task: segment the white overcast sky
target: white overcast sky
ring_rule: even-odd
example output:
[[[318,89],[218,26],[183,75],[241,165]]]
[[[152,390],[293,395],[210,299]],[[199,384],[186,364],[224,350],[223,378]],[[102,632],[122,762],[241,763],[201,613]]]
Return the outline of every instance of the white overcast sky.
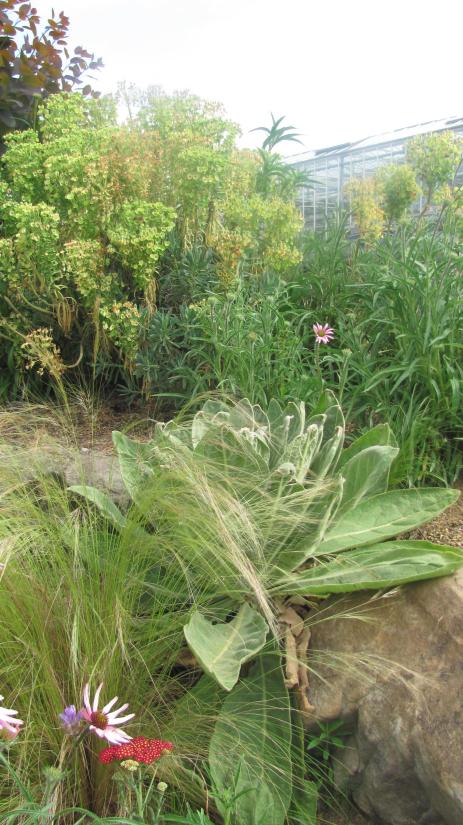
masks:
[[[259,137],[247,134],[252,127],[268,123],[270,112],[287,116],[288,122],[298,127],[307,148],[315,148],[437,118],[463,115],[463,66],[460,40],[463,20],[463,0],[285,0],[60,0],[35,0],[39,12],[47,17],[52,5],[70,16],[72,44],[84,46],[103,58],[105,65],[95,86],[103,91],[114,91],[118,81],[125,80],[141,85],[161,85],[168,91],[185,88],[201,96],[223,102],[230,116],[242,126],[245,145],[255,145]],[[288,144],[288,151],[301,151],[296,144]]]

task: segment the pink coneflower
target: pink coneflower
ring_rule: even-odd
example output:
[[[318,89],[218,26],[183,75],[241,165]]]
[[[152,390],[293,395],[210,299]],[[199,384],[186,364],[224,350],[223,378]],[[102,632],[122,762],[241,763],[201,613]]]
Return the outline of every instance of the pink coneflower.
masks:
[[[3,731],[7,739],[13,739],[16,737],[23,722],[22,720],[15,718],[18,712],[12,709],[8,709],[0,706],[0,731]],[[0,694],[0,701],[2,701],[4,697]]]
[[[328,324],[322,325],[317,323],[313,325],[313,329],[315,336],[316,343],[319,344],[323,343],[325,344],[330,342],[334,337],[334,330]]]
[[[80,711],[82,719],[89,723],[89,730],[93,732],[100,738],[105,739],[109,742],[115,745],[121,744],[129,741],[133,738],[117,727],[133,718],[135,714],[129,714],[120,718],[119,714],[128,708],[128,703],[124,704],[117,710],[111,712],[111,709],[118,700],[117,696],[111,699],[100,711],[98,707],[99,699],[103,684],[102,682],[96,690],[92,705],[90,701],[90,695],[89,684],[87,683],[84,688],[83,695],[84,708]]]

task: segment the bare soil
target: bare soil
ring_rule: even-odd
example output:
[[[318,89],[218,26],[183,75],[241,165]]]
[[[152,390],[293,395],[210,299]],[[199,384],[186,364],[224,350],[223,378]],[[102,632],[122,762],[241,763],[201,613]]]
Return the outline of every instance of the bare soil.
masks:
[[[420,527],[409,534],[411,538],[428,540],[440,544],[446,544],[458,547],[463,548],[463,479],[461,479],[455,484],[455,488],[460,491],[460,497],[455,504],[450,507],[435,519]]]

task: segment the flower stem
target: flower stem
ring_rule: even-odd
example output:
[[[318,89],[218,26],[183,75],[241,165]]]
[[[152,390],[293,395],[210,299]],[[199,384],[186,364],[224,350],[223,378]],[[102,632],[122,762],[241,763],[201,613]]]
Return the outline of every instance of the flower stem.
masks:
[[[31,793],[21,781],[19,777],[9,762],[5,757],[0,749],[0,762],[2,762],[13,779],[17,787],[24,799],[26,799],[30,804],[34,801]]]
[[[135,790],[137,803],[138,815],[143,820],[144,812],[143,787],[143,778],[141,768],[138,773],[138,781],[135,785]]]

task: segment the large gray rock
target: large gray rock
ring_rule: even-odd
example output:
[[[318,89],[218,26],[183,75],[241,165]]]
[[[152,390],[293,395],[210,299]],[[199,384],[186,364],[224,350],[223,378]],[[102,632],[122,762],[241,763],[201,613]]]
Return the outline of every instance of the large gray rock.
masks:
[[[60,444],[53,442],[27,449],[13,449],[6,447],[0,450],[0,460],[5,468],[9,468],[10,476],[4,473],[3,483],[8,485],[18,477],[23,482],[33,483],[35,479],[49,475],[59,479],[62,486],[86,485],[95,487],[106,493],[118,504],[124,507],[129,504],[129,497],[121,476],[117,456],[83,448],[79,450],[67,448]]]
[[[67,487],[84,484],[95,487],[110,495],[117,504],[124,506],[129,503],[129,497],[121,476],[118,458],[115,456],[88,450],[81,450],[78,455],[72,456],[65,464],[62,471]]]
[[[311,680],[310,698],[315,707],[317,719],[325,721],[343,717],[353,730],[346,747],[336,753],[336,775],[339,784],[349,791],[359,808],[375,821],[396,825],[463,825],[463,570],[449,578],[412,585],[391,596],[367,602],[365,595],[333,600],[323,605],[313,626],[310,660],[314,671]]]

